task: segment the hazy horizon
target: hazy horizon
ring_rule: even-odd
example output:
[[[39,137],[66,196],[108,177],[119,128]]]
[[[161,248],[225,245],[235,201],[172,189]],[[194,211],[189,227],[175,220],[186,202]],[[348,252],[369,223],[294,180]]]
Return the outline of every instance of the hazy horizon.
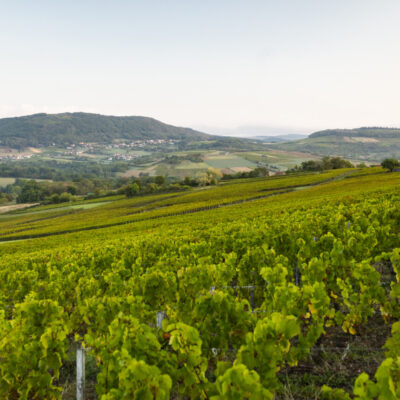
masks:
[[[335,126],[318,129],[297,128],[280,126],[262,125],[244,125],[228,128],[220,126],[197,125],[187,126],[171,123],[167,121],[159,121],[161,122],[179,127],[190,128],[207,134],[215,135],[246,138],[260,136],[289,136],[293,135],[300,136],[307,136],[318,131],[321,131],[329,129],[351,129],[364,128],[367,126],[353,126],[349,127],[343,126]],[[39,114],[49,114],[47,115],[70,113],[81,113],[98,114],[107,116],[128,117],[144,117],[155,118],[151,116],[141,115],[121,115],[106,113],[102,114],[92,111],[85,111],[77,110],[75,111],[61,111],[56,113],[43,111],[32,113],[34,114],[25,114],[5,116],[6,117],[0,116],[0,119],[4,118],[27,117]],[[400,129],[400,126],[380,126],[380,128],[391,128]]]
[[[222,134],[238,133],[243,127],[264,128],[267,135],[293,133],[308,134],[318,130],[334,128],[354,128],[362,126],[400,126],[399,104],[400,80],[400,55],[397,49],[400,38],[398,19],[400,4],[397,0],[355,0],[328,2],[314,0],[260,1],[228,0],[195,2],[171,1],[167,3],[152,0],[147,2],[117,0],[111,4],[103,0],[59,2],[22,0],[3,7],[0,19],[3,34],[0,43],[2,59],[0,118],[44,112],[51,113],[80,111],[111,115],[141,115],[155,118],[167,123]]]

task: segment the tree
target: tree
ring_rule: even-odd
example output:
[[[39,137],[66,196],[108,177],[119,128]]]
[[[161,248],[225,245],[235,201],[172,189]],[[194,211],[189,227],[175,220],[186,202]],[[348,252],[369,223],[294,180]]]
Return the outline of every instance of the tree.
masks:
[[[66,191],[72,195],[76,195],[77,193],[77,189],[76,187],[72,185],[68,185]]]
[[[386,169],[389,169],[391,173],[395,168],[400,166],[400,164],[398,160],[394,158],[387,158],[382,161],[381,166]]]
[[[35,180],[32,180],[24,182],[24,186],[21,189],[21,191],[17,198],[17,203],[35,202],[43,200],[45,196],[43,189]]]
[[[156,193],[158,190],[158,186],[154,183],[150,183],[145,186],[145,192],[148,193]]]
[[[140,189],[137,183],[135,182],[126,187],[125,192],[126,196],[128,197],[132,197],[137,194],[139,193]]]
[[[319,160],[312,160],[301,162],[301,166],[297,166],[287,172],[304,172],[321,171],[335,169],[350,168],[354,168],[354,166],[351,162],[340,157],[330,157],[326,156]]]
[[[64,192],[59,195],[59,202],[61,203],[65,202],[69,202],[73,200],[73,196],[68,192]]]
[[[58,194],[54,194],[49,198],[51,199],[49,199],[52,204],[56,204],[60,203],[60,196]]]
[[[206,176],[201,179],[201,183],[204,185],[216,185],[221,177],[222,177],[222,173],[220,170],[220,169],[209,168],[206,173]]]
[[[188,176],[187,175],[183,181],[183,185],[190,186],[194,187],[199,186],[199,181],[196,179],[192,178]]]
[[[0,193],[0,204],[4,204],[9,202],[9,200],[7,196],[8,195],[6,195],[2,193]]]
[[[313,171],[320,171],[323,169],[322,164],[321,162],[313,160],[308,160],[310,161],[306,161],[302,162],[300,169],[300,171],[306,171],[304,172]]]
[[[162,185],[165,183],[165,177],[161,175],[157,176],[154,179],[154,181],[156,184],[161,186]]]
[[[330,168],[327,169],[333,169],[350,168],[354,168],[354,165],[350,162],[347,160],[345,160],[340,157],[333,157],[327,162],[330,164]]]

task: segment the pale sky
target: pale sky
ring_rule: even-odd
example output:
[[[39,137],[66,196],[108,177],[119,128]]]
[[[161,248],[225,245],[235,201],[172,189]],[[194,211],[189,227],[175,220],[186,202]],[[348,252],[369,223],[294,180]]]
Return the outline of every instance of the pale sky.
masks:
[[[153,117],[175,125],[224,131],[243,126],[264,126],[271,131],[310,132],[319,129],[367,126],[400,126],[400,0],[125,0],[0,0],[0,118],[42,112],[86,111],[112,115],[140,115]]]

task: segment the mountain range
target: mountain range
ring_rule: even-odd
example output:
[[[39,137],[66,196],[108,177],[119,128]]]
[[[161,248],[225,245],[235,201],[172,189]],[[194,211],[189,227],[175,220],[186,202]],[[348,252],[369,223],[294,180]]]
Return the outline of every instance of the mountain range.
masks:
[[[251,139],[258,140],[263,141],[261,142],[274,143],[285,142],[295,140],[299,140],[307,138],[307,135],[295,134],[283,134],[285,135],[267,136],[255,136],[251,137]]]

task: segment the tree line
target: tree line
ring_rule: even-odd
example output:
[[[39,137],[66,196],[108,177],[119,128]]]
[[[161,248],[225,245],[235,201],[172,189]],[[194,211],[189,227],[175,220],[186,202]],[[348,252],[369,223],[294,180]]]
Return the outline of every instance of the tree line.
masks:
[[[295,172],[311,172],[315,171],[315,172],[335,169],[350,168],[354,168],[354,166],[351,162],[340,157],[330,157],[326,156],[319,160],[310,160],[302,162],[300,166],[296,166],[286,172],[292,173]]]

